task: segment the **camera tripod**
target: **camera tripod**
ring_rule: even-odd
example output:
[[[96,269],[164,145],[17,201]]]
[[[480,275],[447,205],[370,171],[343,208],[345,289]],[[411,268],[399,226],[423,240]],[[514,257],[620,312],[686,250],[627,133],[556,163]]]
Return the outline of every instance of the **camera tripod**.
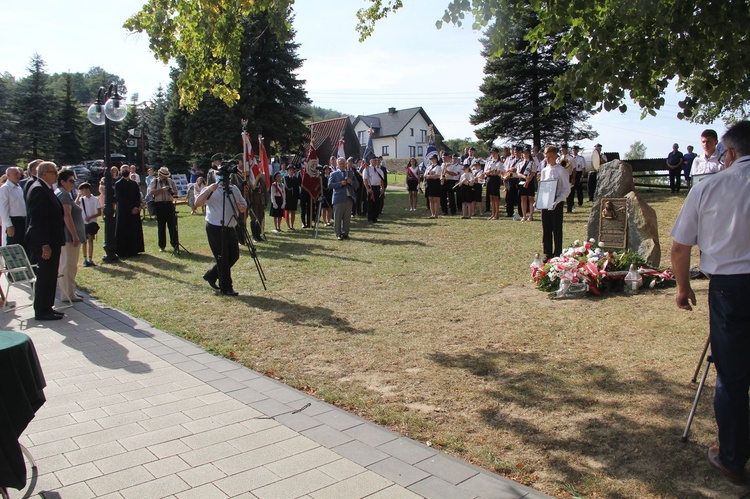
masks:
[[[221,183],[223,192],[222,215],[222,226],[227,226],[224,222],[226,215],[225,209],[228,203],[232,211],[232,214],[227,223],[233,219],[236,221],[236,226],[232,229],[238,230],[243,238],[253,260],[264,290],[268,290],[265,283],[266,279],[263,269],[257,256],[257,250],[252,240],[252,237],[248,234],[246,226],[241,222],[236,206],[236,200],[231,188],[230,179],[228,175],[223,178]],[[221,247],[225,249],[224,238],[224,233],[222,230],[222,236]],[[220,257],[218,263],[221,276],[221,270],[222,262]]]
[[[713,359],[708,350],[710,346],[710,335],[705,344],[691,382],[695,383],[705,359],[706,364],[698,386],[694,400],[684,432],[681,438],[681,442],[685,443],[688,439],[688,434],[693,421],[694,417],[705,383],[708,374],[712,363],[713,363]]]
[[[175,230],[176,234],[176,239],[174,247],[174,255],[181,255],[184,253],[188,255],[192,255],[179,241],[179,236],[178,213],[175,208],[175,210],[173,214]]]

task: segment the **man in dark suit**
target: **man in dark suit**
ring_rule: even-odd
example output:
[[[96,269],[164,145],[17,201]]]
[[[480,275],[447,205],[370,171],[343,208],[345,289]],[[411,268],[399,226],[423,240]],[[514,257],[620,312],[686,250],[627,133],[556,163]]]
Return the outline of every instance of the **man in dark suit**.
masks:
[[[26,195],[27,217],[26,243],[30,253],[31,262],[37,264],[37,280],[34,290],[34,303],[35,319],[41,321],[61,319],[64,314],[53,309],[61,249],[65,243],[63,215],[63,208],[53,191],[57,176],[56,164],[45,160],[37,166],[37,178],[30,184]]]

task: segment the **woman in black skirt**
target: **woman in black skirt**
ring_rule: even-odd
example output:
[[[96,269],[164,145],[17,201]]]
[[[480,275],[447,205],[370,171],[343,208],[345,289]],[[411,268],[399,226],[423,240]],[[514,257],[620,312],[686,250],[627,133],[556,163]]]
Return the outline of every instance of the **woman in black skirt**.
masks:
[[[286,190],[283,182],[281,173],[277,172],[274,176],[274,181],[271,186],[270,192],[271,202],[270,216],[273,217],[275,227],[273,231],[277,233],[281,232],[281,220],[284,215],[284,211],[286,198]]]
[[[475,182],[472,188],[472,204],[471,215],[473,216],[477,215],[476,210],[479,209],[479,216],[483,216],[482,201],[482,193],[485,182],[484,166],[479,159],[475,159],[472,164],[472,172]]]
[[[475,178],[471,171],[471,167],[466,163],[463,167],[463,172],[460,177],[458,182],[454,188],[459,188],[462,202],[462,219],[470,219],[473,213],[472,206],[473,208],[473,189],[475,182]]]
[[[531,146],[525,146],[523,153],[523,160],[518,170],[519,180],[519,195],[521,199],[522,221],[533,221],[534,205],[535,200],[537,167],[536,162],[531,156]]]
[[[408,211],[417,211],[418,193],[420,182],[420,174],[416,159],[411,157],[406,169],[406,183],[409,199],[409,207]]]
[[[487,160],[484,171],[486,178],[486,193],[490,201],[491,214],[488,220],[498,220],[499,216],[500,196],[500,189],[502,185],[502,181],[501,177],[503,170],[503,163],[499,156],[499,149],[495,147],[491,151],[491,157]]]
[[[437,153],[430,158],[431,163],[427,168],[424,175],[426,186],[425,190],[429,201],[429,206],[431,214],[429,218],[434,219],[438,218],[438,214],[440,211],[440,205],[441,185],[440,181],[442,172],[441,166],[438,163]]]
[[[287,170],[288,174],[283,178],[286,190],[286,214],[285,218],[288,229],[293,231],[298,201],[300,196],[300,190],[301,182],[299,172],[299,170],[296,165],[289,165]]]

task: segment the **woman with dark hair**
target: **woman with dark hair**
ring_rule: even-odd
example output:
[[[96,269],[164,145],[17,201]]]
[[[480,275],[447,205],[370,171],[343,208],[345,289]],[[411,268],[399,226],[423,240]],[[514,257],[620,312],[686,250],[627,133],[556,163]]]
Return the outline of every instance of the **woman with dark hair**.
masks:
[[[297,206],[300,195],[301,179],[300,181],[299,168],[293,164],[288,166],[287,171],[287,176],[283,177],[283,181],[285,185],[286,193],[286,199],[285,218],[288,229],[294,231],[294,225],[296,216]]]
[[[408,211],[417,211],[418,193],[420,182],[420,174],[416,159],[411,157],[406,169],[406,183],[409,199],[409,207]]]
[[[430,157],[431,164],[427,168],[425,171],[424,177],[426,184],[426,195],[429,201],[429,206],[431,214],[429,218],[434,219],[438,218],[438,214],[440,210],[441,180],[442,168],[438,163],[438,157],[436,154]]]
[[[65,239],[65,244],[62,248],[58,269],[58,283],[61,293],[61,298],[69,302],[79,302],[84,299],[76,293],[76,279],[81,243],[86,241],[84,224],[81,207],[76,204],[73,195],[75,187],[75,173],[71,170],[61,170],[58,176],[57,187],[55,193],[63,208],[63,216]]]
[[[500,189],[502,185],[502,181],[501,177],[503,170],[503,162],[499,155],[499,148],[492,148],[491,152],[491,156],[486,162],[484,171],[486,178],[486,194],[490,201],[490,216],[487,220],[497,220],[499,217],[500,195]]]

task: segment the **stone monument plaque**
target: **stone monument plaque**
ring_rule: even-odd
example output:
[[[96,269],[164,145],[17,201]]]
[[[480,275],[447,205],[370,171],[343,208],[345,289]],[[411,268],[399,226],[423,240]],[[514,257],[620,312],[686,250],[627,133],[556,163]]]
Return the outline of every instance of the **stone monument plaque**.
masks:
[[[622,249],[627,247],[627,198],[601,198],[601,210],[599,216],[599,240],[605,248]]]

